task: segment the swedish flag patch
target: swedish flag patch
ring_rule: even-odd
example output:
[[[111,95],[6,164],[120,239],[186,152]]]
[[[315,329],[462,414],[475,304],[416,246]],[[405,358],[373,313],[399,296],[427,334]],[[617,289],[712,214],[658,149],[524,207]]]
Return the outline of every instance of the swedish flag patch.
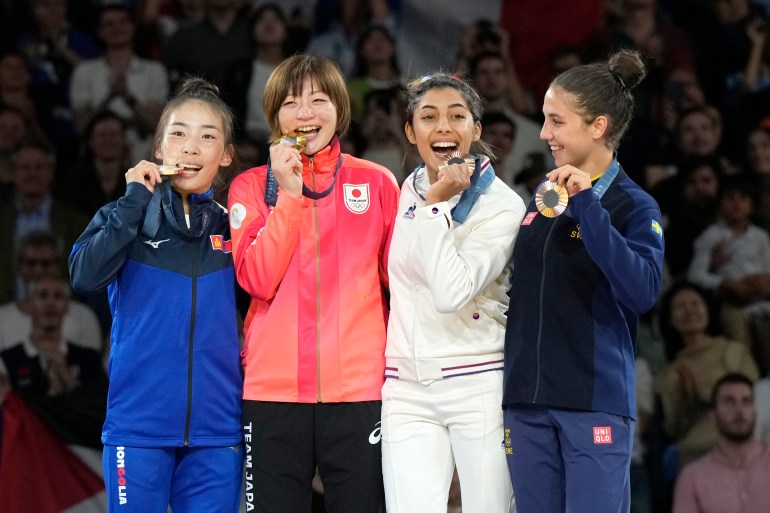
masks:
[[[658,235],[662,237],[663,235],[663,231],[660,225],[657,221],[653,219],[651,223],[651,229]]]

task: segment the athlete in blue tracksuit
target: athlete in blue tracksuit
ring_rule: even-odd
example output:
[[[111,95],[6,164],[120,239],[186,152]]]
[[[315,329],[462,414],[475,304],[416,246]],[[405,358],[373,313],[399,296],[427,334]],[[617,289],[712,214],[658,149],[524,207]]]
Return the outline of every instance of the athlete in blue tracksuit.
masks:
[[[636,52],[623,51],[611,57],[608,64],[582,65],[557,76],[546,94],[543,109],[545,120],[540,136],[549,143],[558,168],[547,175],[549,180],[565,187],[569,195],[568,209],[558,217],[547,217],[536,196],[529,205],[515,244],[505,345],[504,395],[505,447],[519,513],[629,512],[629,469],[635,417],[635,345],[637,317],[654,306],[659,290],[664,250],[660,212],[656,202],[624,173],[613,153],[629,122],[634,101],[629,90],[644,77],[644,67]]]
[[[75,244],[69,262],[72,284],[79,293],[91,293],[107,287],[112,315],[108,408],[102,434],[104,474],[109,511],[166,513],[169,503],[175,512],[236,512],[239,504],[243,461],[241,425],[241,380],[233,262],[229,246],[228,212],[213,199],[212,182],[220,167],[228,165],[232,158],[232,117],[212,86],[200,79],[188,79],[163,112],[156,137],[156,156],[179,171],[165,182],[156,163],[142,161],[126,173],[127,188],[125,196],[101,209]]]

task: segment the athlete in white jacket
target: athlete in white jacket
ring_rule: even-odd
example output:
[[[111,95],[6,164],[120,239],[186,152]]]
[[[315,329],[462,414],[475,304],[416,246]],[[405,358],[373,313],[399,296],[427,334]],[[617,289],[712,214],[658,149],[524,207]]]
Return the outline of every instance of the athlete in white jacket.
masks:
[[[496,177],[488,158],[467,155],[467,151],[489,151],[479,140],[481,107],[479,97],[469,85],[452,75],[439,74],[421,78],[410,84],[406,134],[425,160],[403,184],[389,257],[391,308],[388,329],[382,421],[383,471],[388,513],[446,512],[448,491],[455,463],[459,474],[464,512],[513,512],[513,495],[507,473],[503,444],[502,389],[503,347],[509,269],[507,265],[525,209],[522,199]],[[447,155],[455,153],[463,157],[447,162]]]

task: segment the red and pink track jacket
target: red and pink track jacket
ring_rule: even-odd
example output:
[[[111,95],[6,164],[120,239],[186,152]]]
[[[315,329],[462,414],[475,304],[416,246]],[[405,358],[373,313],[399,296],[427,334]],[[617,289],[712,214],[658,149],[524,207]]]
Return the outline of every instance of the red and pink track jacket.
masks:
[[[230,188],[229,203],[232,244],[238,282],[252,297],[244,328],[245,400],[310,403],[317,402],[354,402],[380,399],[383,380],[387,309],[384,291],[387,287],[387,255],[398,203],[399,190],[394,176],[382,166],[341,153],[338,140],[334,138],[330,145],[310,158],[302,154],[304,183],[313,190],[331,192],[318,200],[306,196],[296,199],[279,192],[274,208],[268,205],[265,195],[268,166],[247,170],[236,178]]]

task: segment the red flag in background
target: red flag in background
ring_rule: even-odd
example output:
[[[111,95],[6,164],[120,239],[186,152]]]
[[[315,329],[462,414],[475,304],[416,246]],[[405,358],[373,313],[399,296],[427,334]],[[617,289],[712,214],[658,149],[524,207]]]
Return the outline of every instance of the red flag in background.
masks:
[[[57,513],[83,502],[104,490],[102,479],[93,471],[45,426],[19,396],[12,392],[7,395],[2,407],[2,441],[0,451],[0,510],[4,513],[26,513],[32,511],[40,513]]]

